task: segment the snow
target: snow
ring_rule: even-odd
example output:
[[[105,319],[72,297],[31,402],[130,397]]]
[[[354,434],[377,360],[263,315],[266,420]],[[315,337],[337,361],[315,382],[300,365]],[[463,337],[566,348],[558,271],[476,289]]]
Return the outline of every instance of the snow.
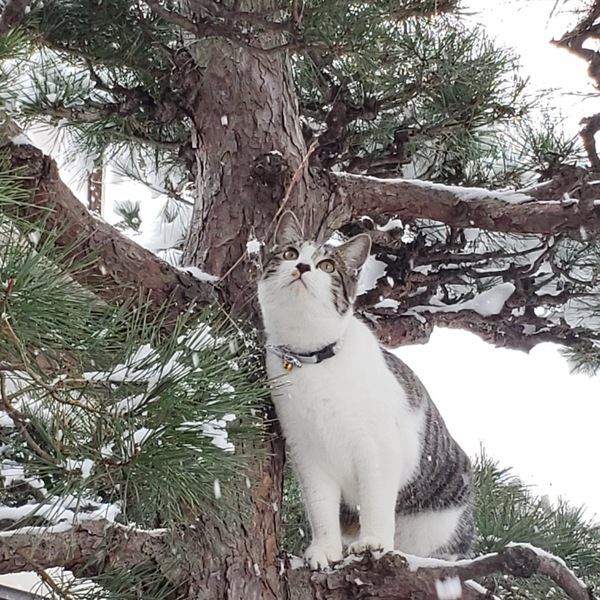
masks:
[[[16,145],[33,145],[33,143],[25,134],[21,133],[9,138],[12,143]]]
[[[399,219],[394,218],[390,220],[382,226],[377,226],[377,230],[384,232],[390,231],[396,229],[403,229],[405,224]]]
[[[256,239],[252,239],[247,242],[246,246],[246,250],[249,255],[255,255],[259,254],[262,245],[260,241]]]
[[[435,581],[436,592],[439,600],[459,600],[462,596],[462,587],[460,578],[457,576],[451,576],[445,579],[439,579]]]
[[[406,311],[405,315],[414,315],[420,312],[440,313],[441,312],[457,312],[465,310],[472,310],[485,317],[499,314],[503,309],[506,302],[515,291],[515,285],[509,282],[505,282],[495,286],[490,289],[480,293],[473,299],[453,304],[444,304],[438,299],[431,299],[438,304],[423,306],[417,306]]]
[[[91,474],[95,466],[94,462],[88,458],[81,460],[76,460],[67,458],[64,463],[64,468],[68,471],[80,471],[82,475],[83,479],[87,479]]]
[[[219,281],[219,277],[205,272],[197,267],[193,266],[187,266],[185,267],[178,267],[183,271],[188,273],[198,280],[212,283]]]
[[[141,427],[133,433],[132,438],[133,443],[137,446],[140,446],[146,441],[155,433],[154,429],[147,428],[145,427]]]
[[[214,496],[216,500],[219,500],[222,496],[220,483],[219,479],[215,479],[213,483],[213,488]]]
[[[467,202],[477,200],[483,201],[490,200],[502,201],[508,203],[514,203],[516,204],[533,201],[532,197],[521,192],[507,191],[491,191],[485,188],[452,186],[415,179],[394,178],[384,179],[371,176],[345,173],[338,173],[337,176],[341,179],[351,179],[368,180],[384,184],[396,183],[418,187],[434,191],[450,193],[459,200]]]
[[[511,542],[507,544],[507,547],[519,547],[526,548],[534,552],[542,558],[548,559],[556,562],[565,567],[567,566],[563,559],[552,554],[548,552],[529,543],[519,543]]]
[[[108,504],[77,496],[68,494],[63,497],[52,497],[41,503],[32,502],[21,506],[15,507],[0,506],[0,520],[19,521],[32,517],[44,518],[50,524],[42,526],[27,526],[0,532],[0,536],[6,537],[17,534],[37,534],[49,532],[67,531],[75,524],[87,521],[102,519],[113,523],[122,510],[119,504]]]
[[[147,400],[147,394],[139,394],[134,396],[128,397],[118,402],[113,406],[109,408],[109,413],[116,416],[121,416],[134,411],[140,406]]]
[[[361,295],[367,291],[376,287],[378,280],[385,275],[387,266],[384,262],[378,260],[372,255],[370,255],[362,268],[357,286],[357,295]]]
[[[233,443],[228,440],[227,423],[236,419],[236,415],[228,414],[219,419],[213,419],[201,424],[201,427],[203,434],[210,438],[212,443],[218,448],[230,453],[235,452],[235,447]]]
[[[372,307],[375,308],[386,308],[397,309],[399,305],[399,301],[392,299],[384,299],[379,302]]]
[[[290,569],[293,570],[304,568],[306,564],[303,558],[295,556],[289,556],[289,561]]]
[[[15,462],[11,461],[3,461],[0,467],[0,475],[4,480],[4,488],[11,486],[15,482],[23,481],[25,478],[24,466]]]
[[[474,580],[464,580],[464,584],[477,592],[482,595],[486,598],[488,598],[490,594],[489,590],[488,590]],[[493,600],[498,600],[496,596],[492,596]]]
[[[31,241],[34,246],[38,244],[40,240],[41,236],[41,234],[40,230],[33,230],[35,231],[31,231],[28,235],[28,239]]]

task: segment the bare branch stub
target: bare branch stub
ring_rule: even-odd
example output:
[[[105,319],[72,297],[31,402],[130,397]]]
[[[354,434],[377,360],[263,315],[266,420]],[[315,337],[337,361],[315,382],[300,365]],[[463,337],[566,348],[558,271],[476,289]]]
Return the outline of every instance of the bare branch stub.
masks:
[[[595,0],[585,17],[572,30],[567,32],[558,40],[552,40],[554,45],[566,49],[573,54],[584,60],[588,63],[588,75],[594,82],[596,87],[600,89],[600,53],[592,49],[583,47],[585,43],[589,38],[596,39],[600,36],[600,25],[597,21],[600,16],[600,0]],[[600,172],[600,160],[596,146],[595,135],[600,129],[600,113],[581,120],[582,127],[580,134],[592,169]]]

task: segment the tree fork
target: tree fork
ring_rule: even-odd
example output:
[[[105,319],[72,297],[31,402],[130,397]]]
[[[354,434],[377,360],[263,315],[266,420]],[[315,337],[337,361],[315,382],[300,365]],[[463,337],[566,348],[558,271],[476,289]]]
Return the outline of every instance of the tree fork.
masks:
[[[202,307],[214,302],[216,297],[212,286],[195,278],[188,273],[173,267],[126,237],[108,224],[92,215],[78,200],[60,178],[57,163],[29,144],[16,144],[2,135],[0,147],[7,155],[9,165],[19,178],[23,188],[31,192],[31,197],[26,203],[15,205],[1,204],[0,209],[8,218],[26,221],[37,228],[42,240],[50,236],[58,248],[65,250],[64,257],[70,264],[69,274],[80,283],[91,289],[106,301],[116,304],[127,302],[148,302],[150,315],[160,315],[170,322],[192,306]],[[81,268],[82,260],[86,266]]]

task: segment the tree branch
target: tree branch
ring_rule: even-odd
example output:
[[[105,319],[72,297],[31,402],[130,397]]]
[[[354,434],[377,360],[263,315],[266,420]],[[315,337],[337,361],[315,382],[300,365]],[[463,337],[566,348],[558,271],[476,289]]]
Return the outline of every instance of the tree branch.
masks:
[[[600,34],[600,27],[596,22],[600,14],[600,0],[596,0],[591,6],[586,16],[578,23],[574,29],[564,34],[560,40],[553,40],[553,44],[566,50],[588,62],[588,74],[598,88],[600,88],[600,53],[592,49],[583,47],[588,38],[597,39]],[[600,160],[598,156],[594,135],[600,130],[600,113],[591,117],[582,119],[581,123],[583,126],[580,132],[581,137],[592,168],[596,170],[600,170]]]
[[[66,531],[47,531],[38,534],[25,531],[3,532],[0,536],[0,574],[8,574],[30,569],[33,564],[41,568],[60,567],[74,571],[80,576],[90,576],[98,574],[110,567],[124,569],[149,563],[161,564],[169,560],[169,546],[167,542],[166,534],[163,530],[147,531],[131,528],[104,520],[89,520],[76,525]]]
[[[382,179],[344,173],[330,173],[330,180],[342,202],[354,218],[371,213],[382,213],[393,214],[403,219],[431,219],[451,226],[463,228],[476,227],[491,231],[553,235],[563,233],[576,238],[581,238],[581,228],[585,229],[585,234],[594,237],[600,236],[600,202],[571,200],[567,203],[558,201],[540,201],[529,195],[506,192],[491,192],[484,189],[454,187],[414,180]]]
[[[0,209],[9,217],[25,220],[41,229],[42,239],[52,235],[57,247],[64,249],[72,267],[69,274],[81,284],[91,288],[106,301],[113,303],[148,301],[151,315],[158,315],[165,306],[163,315],[169,323],[191,306],[201,307],[215,301],[215,294],[211,286],[170,265],[126,237],[108,224],[90,214],[60,179],[56,163],[35,147],[25,144],[19,145],[5,138],[0,139],[0,146],[8,155],[9,164],[19,173],[23,187],[32,191],[31,201],[25,205],[15,206],[0,205]]]
[[[316,598],[326,598],[330,600],[344,600],[348,598],[387,600],[397,600],[401,598],[439,598],[439,585],[449,585],[462,593],[461,598],[468,600],[482,597],[481,592],[467,582],[473,579],[497,574],[528,578],[537,575],[549,577],[573,600],[594,600],[592,592],[568,569],[560,559],[528,545],[511,545],[496,553],[469,560],[462,560],[455,563],[393,554],[388,554],[376,561],[371,554],[331,571],[310,572],[305,569],[287,570],[286,577],[291,600],[312,600]]]

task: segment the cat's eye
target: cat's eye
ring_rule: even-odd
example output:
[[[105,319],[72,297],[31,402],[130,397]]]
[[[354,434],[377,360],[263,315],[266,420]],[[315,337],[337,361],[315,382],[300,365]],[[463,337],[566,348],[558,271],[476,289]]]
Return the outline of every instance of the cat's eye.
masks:
[[[293,260],[297,259],[299,255],[298,251],[294,248],[293,247],[289,247],[284,251],[282,257],[286,260]]]
[[[333,273],[335,270],[335,265],[333,261],[328,259],[326,259],[318,263],[317,267],[327,273]]]

